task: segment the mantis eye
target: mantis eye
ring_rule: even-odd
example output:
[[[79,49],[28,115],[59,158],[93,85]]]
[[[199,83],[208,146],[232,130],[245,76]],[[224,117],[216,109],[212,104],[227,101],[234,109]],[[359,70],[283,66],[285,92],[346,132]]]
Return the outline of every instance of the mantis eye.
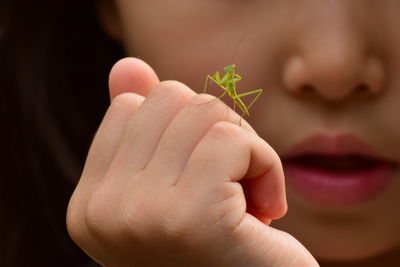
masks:
[[[224,68],[224,71],[227,72],[231,72],[235,69],[236,65],[234,64],[230,65],[229,65]]]

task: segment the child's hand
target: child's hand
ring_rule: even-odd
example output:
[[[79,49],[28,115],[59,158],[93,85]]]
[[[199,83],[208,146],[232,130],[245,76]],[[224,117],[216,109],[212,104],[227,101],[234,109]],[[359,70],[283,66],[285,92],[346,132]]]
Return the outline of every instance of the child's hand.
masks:
[[[113,101],[93,141],[81,179],[69,204],[67,219],[68,229],[75,242],[100,264],[107,266],[314,266],[318,265],[306,249],[290,235],[268,226],[246,212],[246,201],[239,181],[259,177],[257,181],[262,187],[254,205],[260,211],[265,222],[283,216],[286,210],[283,174],[280,160],[272,148],[255,133],[247,123],[242,120],[242,127],[238,126],[239,116],[220,101],[208,95],[198,95],[183,84],[170,81],[160,83],[151,68],[138,59],[125,59],[115,65],[110,76],[110,88]],[[139,93],[122,93],[132,91]]]

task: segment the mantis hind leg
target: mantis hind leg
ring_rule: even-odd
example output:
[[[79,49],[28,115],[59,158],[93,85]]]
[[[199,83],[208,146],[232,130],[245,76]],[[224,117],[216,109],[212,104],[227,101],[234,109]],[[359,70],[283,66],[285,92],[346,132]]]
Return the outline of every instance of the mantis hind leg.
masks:
[[[241,121],[246,113],[249,117],[249,110],[251,107],[257,100],[261,95],[263,92],[263,90],[262,89],[258,89],[256,90],[255,90],[240,94],[236,96],[237,100],[244,105],[244,108],[241,108],[242,112],[241,116],[239,120],[239,124],[241,127]],[[241,99],[241,97],[247,96],[250,95],[254,95],[252,94],[257,94],[247,107],[246,107]],[[235,100],[234,102],[234,108],[236,104],[237,104]],[[239,105],[238,105],[239,107],[241,106]]]
[[[247,107],[247,109],[248,111],[261,95],[263,92],[263,90],[262,89],[258,89],[256,90],[250,91],[245,93],[239,94],[237,97],[239,98],[250,95],[257,94],[250,103]],[[244,113],[243,114],[244,116]]]

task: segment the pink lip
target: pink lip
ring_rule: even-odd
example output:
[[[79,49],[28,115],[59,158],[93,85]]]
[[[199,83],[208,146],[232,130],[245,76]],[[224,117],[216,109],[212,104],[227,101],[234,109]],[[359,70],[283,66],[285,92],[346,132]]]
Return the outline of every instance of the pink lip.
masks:
[[[364,142],[359,139],[354,137],[350,135],[334,135],[320,134],[311,137],[303,141],[290,150],[285,156],[291,157],[311,153],[317,154],[337,156],[341,156],[351,154],[356,154],[358,155],[376,158],[381,158],[376,151]]]
[[[313,202],[324,205],[342,205],[359,204],[369,201],[382,193],[390,184],[391,180],[399,166],[381,156],[370,146],[361,140],[350,135],[337,135],[319,134],[305,140],[297,145],[284,156],[283,163],[288,186],[305,198]],[[303,156],[309,154],[334,157],[340,157],[352,155],[373,159],[374,164],[364,170],[364,169],[341,171],[326,170],[308,165],[307,166],[297,163],[290,159]]]

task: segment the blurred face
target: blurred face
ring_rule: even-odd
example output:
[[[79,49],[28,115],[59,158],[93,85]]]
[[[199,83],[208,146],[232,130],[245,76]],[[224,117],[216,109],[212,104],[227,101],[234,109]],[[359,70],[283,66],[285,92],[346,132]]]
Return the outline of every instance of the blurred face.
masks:
[[[136,56],[146,61],[155,69],[161,80],[170,79],[182,81],[195,91],[202,92],[206,74],[222,71],[224,66],[233,63],[237,64],[237,72],[244,77],[237,85],[240,92],[263,88],[264,93],[251,110],[248,120],[257,131],[280,155],[285,169],[289,209],[286,217],[273,223],[274,226],[290,233],[300,240],[316,258],[328,260],[354,260],[374,256],[394,248],[400,244],[400,211],[400,183],[398,167],[400,160],[400,74],[400,2],[396,0],[377,1],[373,0],[336,1],[256,0],[249,1],[231,0],[208,1],[204,0],[115,0],[115,15],[105,16],[109,31],[119,38],[130,56]]]

